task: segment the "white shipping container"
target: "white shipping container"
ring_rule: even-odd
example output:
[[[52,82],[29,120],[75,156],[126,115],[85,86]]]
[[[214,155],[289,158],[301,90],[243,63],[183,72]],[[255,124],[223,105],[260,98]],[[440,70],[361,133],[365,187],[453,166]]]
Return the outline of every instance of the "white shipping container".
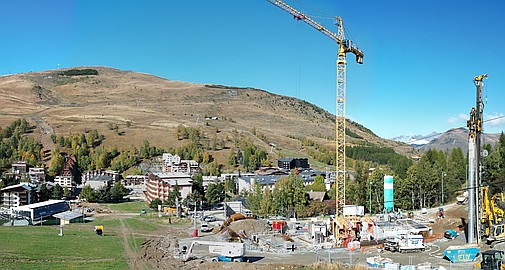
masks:
[[[345,205],[343,208],[343,215],[346,216],[364,216],[364,206],[349,205]]]

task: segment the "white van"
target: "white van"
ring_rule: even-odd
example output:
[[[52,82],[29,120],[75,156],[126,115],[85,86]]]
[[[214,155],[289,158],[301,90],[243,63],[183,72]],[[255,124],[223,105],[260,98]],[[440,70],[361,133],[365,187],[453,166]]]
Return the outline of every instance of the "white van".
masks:
[[[384,249],[389,250],[393,252],[397,251],[401,253],[407,251],[415,251],[422,252],[425,250],[424,239],[422,235],[407,234],[403,234],[387,240],[384,244]]]

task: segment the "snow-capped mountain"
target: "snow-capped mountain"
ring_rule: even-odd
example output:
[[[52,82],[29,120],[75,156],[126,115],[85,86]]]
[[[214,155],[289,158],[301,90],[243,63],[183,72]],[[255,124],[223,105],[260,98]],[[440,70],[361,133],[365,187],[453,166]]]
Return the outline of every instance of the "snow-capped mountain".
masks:
[[[395,137],[391,138],[391,140],[402,142],[415,146],[421,146],[425,145],[429,143],[433,140],[437,138],[442,135],[441,133],[433,132],[427,135],[402,135]]]

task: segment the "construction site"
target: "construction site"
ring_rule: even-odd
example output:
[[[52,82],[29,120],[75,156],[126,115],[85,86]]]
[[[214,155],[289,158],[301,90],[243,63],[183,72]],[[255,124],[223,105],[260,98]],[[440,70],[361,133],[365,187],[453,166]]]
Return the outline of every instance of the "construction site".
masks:
[[[468,177],[466,189],[458,198],[458,202],[436,208],[404,213],[394,206],[394,182],[392,176],[384,176],[384,210],[382,214],[374,215],[365,214],[363,206],[346,205],[345,188],[346,166],[345,162],[346,130],[345,100],[346,86],[346,53],[355,54],[357,64],[363,64],[364,54],[353,41],[345,37],[342,18],[337,17],[338,33],[333,33],[306,14],[279,0],[267,0],[272,4],[293,16],[296,20],[304,22],[338,44],[337,60],[336,101],[336,215],[328,217],[316,217],[308,219],[259,219],[238,213],[229,216],[218,216],[212,232],[199,235],[195,225],[193,237],[182,239],[164,238],[155,243],[149,242],[143,246],[144,256],[161,253],[161,258],[149,257],[160,263],[157,267],[166,267],[163,262],[174,258],[184,262],[198,261],[231,262],[259,266],[280,263],[295,265],[305,265],[322,262],[330,264],[338,263],[350,266],[359,265],[371,268],[396,269],[486,269],[500,270],[505,269],[502,243],[505,239],[503,193],[490,194],[490,190],[482,181],[482,152],[481,142],[483,119],[482,90],[487,73],[473,78],[476,88],[476,106],[471,109],[468,125],[469,130],[468,147]]]
[[[185,230],[167,234],[144,242],[141,249],[141,258],[158,269],[177,268],[189,269],[205,265],[205,268],[236,267],[227,262],[240,263],[240,269],[276,269],[280,266],[294,268],[320,264],[327,265],[339,265],[343,267],[363,267],[385,269],[498,269],[503,245],[500,237],[488,237],[486,242],[479,244],[467,244],[465,229],[465,221],[468,215],[468,204],[464,201],[447,205],[443,208],[424,209],[420,211],[405,213],[396,212],[385,215],[364,215],[359,212],[335,218],[331,217],[320,218],[283,220],[248,217],[241,214],[234,214],[225,220],[222,211],[208,212],[217,219],[208,223],[213,230],[207,233],[199,230],[204,221],[195,221],[196,226],[188,226]],[[479,262],[494,259],[493,265],[487,266]],[[490,252],[495,249],[498,253]]]
[[[207,233],[200,231],[194,236],[194,226],[190,226],[175,234],[169,234],[143,242],[141,250],[141,257],[158,268],[190,268],[204,264],[206,268],[215,269],[226,266],[228,261],[240,263],[240,269],[275,269],[280,265],[287,267],[301,267],[323,263],[345,267],[357,266],[387,269],[478,269],[479,260],[486,260],[486,250],[504,250],[500,239],[490,240],[489,244],[466,244],[464,222],[468,213],[468,204],[453,203],[445,206],[442,214],[441,209],[426,209],[409,213],[400,213],[372,216],[360,214],[333,219],[332,217],[294,220],[277,220],[261,219],[235,214],[224,221],[222,212],[211,212],[217,219],[209,224],[213,230]],[[500,269],[485,266],[479,269]],[[198,221],[196,229],[204,222]],[[448,234],[454,230],[454,235]]]
[[[466,170],[458,180],[465,181],[454,185],[453,190],[444,190],[444,167],[430,166],[436,177],[441,176],[441,190],[438,181],[428,188],[431,201],[425,204],[427,193],[418,194],[419,205],[414,203],[414,191],[402,194],[402,201],[412,195],[412,204],[407,204],[410,209],[402,209],[397,190],[401,187],[405,190],[407,175],[412,167],[405,165],[403,178],[393,169],[391,164],[346,156],[346,147],[357,146],[387,148],[383,145],[375,145],[364,140],[352,145],[348,140],[362,137],[347,127],[353,118],[346,115],[347,63],[362,65],[366,63],[365,53],[351,37],[341,17],[331,17],[337,30],[333,32],[318,22],[319,18],[279,0],[267,0],[268,4],[279,10],[279,17],[291,18],[330,39],[333,45],[337,45],[335,68],[335,118],[317,125],[326,126],[333,133],[333,122],[335,130],[331,137],[321,133],[308,135],[284,132],[271,132],[270,125],[276,125],[275,120],[300,128],[311,129],[289,121],[295,117],[304,120],[303,116],[280,117],[276,110],[280,107],[274,101],[268,129],[261,130],[255,126],[246,125],[240,133],[233,127],[233,134],[226,125],[237,122],[229,117],[223,119],[218,109],[229,107],[230,101],[216,106],[215,99],[200,98],[203,102],[211,104],[217,116],[197,112],[195,100],[199,99],[197,95],[185,97],[185,109],[179,109],[186,122],[169,122],[175,117],[175,113],[158,123],[149,124],[150,115],[143,120],[131,121],[125,116],[125,130],[133,132],[130,126],[155,126],[165,137],[169,128],[178,129],[172,150],[187,154],[182,161],[177,154],[179,168],[172,167],[163,174],[146,174],[146,170],[137,169],[135,166],[157,154],[155,145],[152,151],[147,140],[145,149],[137,151],[135,147],[131,154],[131,171],[143,184],[138,184],[139,190],[118,198],[114,203],[132,202],[142,204],[141,212],[122,213],[110,209],[99,201],[84,199],[80,193],[73,197],[80,210],[78,218],[83,225],[79,229],[88,234],[86,222],[93,222],[94,218],[107,225],[94,226],[100,240],[109,236],[108,225],[112,228],[109,238],[117,237],[125,247],[125,255],[122,259],[132,269],[332,269],[444,270],[448,269],[505,270],[505,196],[503,186],[496,186],[503,178],[490,179],[485,177],[483,160],[488,154],[483,141],[484,110],[483,91],[488,74],[483,71],[468,78],[471,88],[475,87],[475,96],[467,118],[468,140],[468,152],[462,163]],[[306,155],[316,162],[316,156],[331,153],[332,157],[317,161],[314,168],[325,170],[325,174],[311,175],[323,179],[323,191],[309,190],[316,180],[312,179],[310,184],[300,181],[300,188],[294,186],[290,195],[286,195],[287,189],[273,179],[259,181],[259,176],[281,175],[282,166],[274,167],[268,157],[268,147],[280,160],[293,153],[300,154],[309,166]],[[31,225],[43,225],[42,218],[50,214],[48,202],[14,208],[5,219],[15,226],[14,216]],[[247,209],[247,200],[256,190],[259,198],[273,198],[273,193],[281,194],[275,202],[280,207],[272,212]],[[245,134],[253,138],[254,142],[265,146],[264,158],[260,158],[248,144],[250,140],[245,141],[248,148],[248,160],[255,158],[256,168],[243,160],[239,140],[231,141],[235,134],[237,138]],[[199,153],[180,150],[187,146],[204,147],[200,141],[190,142],[191,136],[199,139],[202,122],[214,131],[215,139],[201,137],[207,144],[207,148]],[[301,201],[304,209],[312,207],[311,201],[330,207],[331,211],[309,212],[301,218],[297,214],[297,203]],[[374,201],[372,197],[372,165],[391,166],[391,170],[374,180]],[[110,139],[114,136],[124,136],[124,132],[118,132],[118,126],[104,120],[114,118],[100,113],[99,120],[109,124]],[[303,178],[302,166],[286,169],[285,182],[291,181],[290,176],[298,180]],[[369,166],[363,169],[364,180],[350,188],[349,181],[356,180],[358,160]],[[20,187],[2,187],[6,199],[19,190],[30,195],[31,189]],[[418,156],[401,156],[413,164],[421,160],[424,149],[409,147]],[[240,99],[239,93],[245,92],[250,87],[237,87],[222,95]],[[127,176],[123,161],[114,163],[103,163],[103,167],[117,165],[117,179],[114,183],[119,182],[119,170]],[[296,145],[296,150],[279,147],[274,138],[285,136],[288,145]],[[133,95],[127,99],[140,111],[144,101]],[[208,92],[222,90],[225,86],[210,84],[200,87]],[[204,190],[203,174],[199,187],[193,175],[205,169],[206,185]],[[71,206],[64,200],[50,203],[66,210],[71,210]],[[100,101],[101,106],[116,109],[116,103],[105,99]],[[211,187],[224,195],[218,199],[207,195]],[[225,171],[239,175],[222,181],[218,178]],[[182,89],[181,96],[186,96],[190,87],[181,82],[177,89]],[[411,177],[408,187],[415,187],[422,178]],[[17,260],[6,258],[6,263],[17,262],[30,263],[30,258]],[[312,192],[324,193],[320,200],[309,197]],[[116,259],[100,258],[88,260],[109,263]],[[217,134],[222,132],[232,134],[218,141]],[[372,131],[356,122],[357,130],[367,130],[377,137]],[[290,214],[284,211],[288,203],[285,197],[290,197]],[[257,122],[265,125],[266,117],[261,116]],[[228,164],[218,164],[217,157],[223,160],[227,159]],[[63,240],[63,223],[61,223],[59,238]],[[99,142],[92,138],[91,145],[99,145],[104,137]],[[166,106],[159,100],[154,100],[160,108]],[[160,87],[158,92],[165,94],[167,87]],[[435,178],[427,174],[425,181],[429,182]],[[196,117],[195,129],[187,129],[194,121]],[[312,148],[317,149],[312,157],[308,153]],[[167,164],[159,162],[152,166],[162,167]],[[229,185],[233,191],[224,190],[224,185]],[[111,160],[120,155],[115,147],[115,153]],[[135,226],[141,227],[141,233],[135,232]],[[347,54],[352,54],[353,61],[348,61]],[[446,195],[451,194],[451,200],[444,201]],[[141,158],[136,156],[137,152],[146,154]],[[56,133],[47,131],[55,134],[52,145],[56,145]],[[179,127],[186,136],[179,136]],[[138,132],[144,134],[150,133],[147,129]],[[65,144],[65,137],[61,135],[63,148]],[[67,234],[66,239],[79,234]],[[68,217],[68,224],[71,229],[70,220],[77,219]],[[219,141],[220,145],[221,154],[216,147]],[[349,189],[354,196],[346,196]],[[185,193],[183,198],[180,193],[179,187]],[[39,80],[52,79],[51,75]],[[41,93],[43,88],[39,86],[32,91],[39,89]],[[255,174],[263,169],[265,174]],[[196,192],[196,186],[201,189],[201,193]],[[60,223],[65,218],[60,213]],[[137,238],[141,245],[134,245]],[[441,151],[447,157],[449,151]],[[165,204],[170,200],[174,200],[173,204]],[[199,157],[199,163],[194,160],[195,156]],[[357,162],[350,166],[346,162]],[[258,111],[265,110],[258,105]],[[136,78],[128,74],[132,81]],[[258,96],[258,100],[262,100],[264,96]],[[285,101],[281,96],[279,103]],[[266,197],[266,188],[270,197]],[[95,84],[101,82],[97,78]],[[332,114],[323,109],[324,113]]]

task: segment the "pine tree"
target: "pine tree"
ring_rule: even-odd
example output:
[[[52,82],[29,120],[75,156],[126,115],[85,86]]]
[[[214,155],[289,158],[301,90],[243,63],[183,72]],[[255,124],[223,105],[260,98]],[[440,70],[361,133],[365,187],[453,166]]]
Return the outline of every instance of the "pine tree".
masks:
[[[122,183],[120,182],[122,181],[119,181],[114,184],[114,185],[110,190],[110,195],[111,201],[116,203],[121,201],[126,194],[127,196],[127,192],[126,189]]]
[[[71,193],[69,188],[67,187],[65,187],[63,192],[63,196],[65,199],[69,199],[71,197]]]
[[[39,194],[39,201],[41,202],[49,200],[51,197],[51,191],[48,189],[46,184],[42,184],[40,187]]]
[[[87,186],[84,186],[80,193],[79,198],[82,199],[86,200],[88,202],[96,202],[96,196],[94,191],[91,187],[90,185],[85,185]]]
[[[58,199],[56,200],[62,199],[63,195],[64,192],[62,187],[58,184],[56,184],[52,189],[52,199]]]
[[[208,186],[205,194],[205,198],[208,204],[211,205],[215,205],[216,203],[224,201],[225,194],[224,191],[224,187],[221,183],[215,182],[217,183],[213,183]]]

